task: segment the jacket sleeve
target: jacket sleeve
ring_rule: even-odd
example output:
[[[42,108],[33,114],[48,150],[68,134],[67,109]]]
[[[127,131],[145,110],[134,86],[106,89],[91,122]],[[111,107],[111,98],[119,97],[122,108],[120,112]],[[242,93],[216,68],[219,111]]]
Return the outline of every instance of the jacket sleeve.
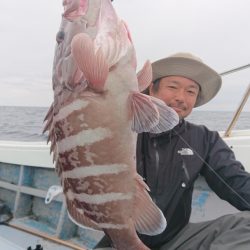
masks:
[[[222,139],[217,132],[208,131],[207,136],[208,147],[207,156],[201,173],[202,173],[211,189],[222,199],[227,201],[235,207],[240,210],[250,210],[250,174],[244,170],[244,168],[240,162],[236,160],[233,152],[226,143]]]

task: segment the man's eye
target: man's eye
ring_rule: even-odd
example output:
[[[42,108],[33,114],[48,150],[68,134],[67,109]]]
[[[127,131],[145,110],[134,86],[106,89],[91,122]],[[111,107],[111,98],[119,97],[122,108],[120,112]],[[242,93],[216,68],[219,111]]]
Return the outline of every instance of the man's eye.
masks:
[[[187,92],[191,95],[195,95],[197,93],[194,91],[189,91]]]

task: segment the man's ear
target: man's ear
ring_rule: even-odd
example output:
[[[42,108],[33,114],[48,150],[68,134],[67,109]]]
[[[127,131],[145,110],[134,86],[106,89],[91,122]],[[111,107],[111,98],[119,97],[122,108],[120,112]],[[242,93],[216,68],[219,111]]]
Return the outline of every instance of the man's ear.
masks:
[[[196,106],[196,103],[198,103],[201,97],[201,92],[200,89],[196,98],[195,106],[194,107]]]

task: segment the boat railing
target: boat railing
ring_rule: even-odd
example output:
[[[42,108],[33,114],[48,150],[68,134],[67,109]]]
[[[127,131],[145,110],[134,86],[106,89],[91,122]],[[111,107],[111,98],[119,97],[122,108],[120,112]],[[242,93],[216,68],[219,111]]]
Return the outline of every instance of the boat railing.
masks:
[[[250,82],[240,104],[235,113],[230,123],[223,136],[225,137],[229,137],[230,136],[233,129],[236,124],[245,105],[249,97],[250,93]],[[250,64],[248,64],[235,68],[231,69],[221,73],[220,75],[223,76],[230,74],[246,69],[250,67]]]

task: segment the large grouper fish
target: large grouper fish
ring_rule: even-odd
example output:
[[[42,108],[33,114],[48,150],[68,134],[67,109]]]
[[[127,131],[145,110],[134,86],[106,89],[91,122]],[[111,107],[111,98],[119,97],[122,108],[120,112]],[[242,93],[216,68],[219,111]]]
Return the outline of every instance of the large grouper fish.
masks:
[[[148,187],[136,171],[136,135],[141,132],[160,133],[173,128],[178,122],[178,115],[161,100],[140,93],[150,84],[152,77],[152,70],[150,62],[146,62],[141,70],[136,75],[136,56],[130,33],[127,26],[117,15],[110,0],[63,0],[64,11],[60,28],[56,38],[57,42],[53,66],[53,80],[54,101],[45,118],[46,122],[45,131],[49,131],[48,139],[51,143],[51,149],[66,201],[68,213],[71,219],[78,224],[95,229],[104,231],[110,238],[115,249],[122,250],[143,250],[148,249],[140,240],[136,232],[149,235],[155,235],[160,233],[166,228],[166,221],[162,213],[150,198]]]

